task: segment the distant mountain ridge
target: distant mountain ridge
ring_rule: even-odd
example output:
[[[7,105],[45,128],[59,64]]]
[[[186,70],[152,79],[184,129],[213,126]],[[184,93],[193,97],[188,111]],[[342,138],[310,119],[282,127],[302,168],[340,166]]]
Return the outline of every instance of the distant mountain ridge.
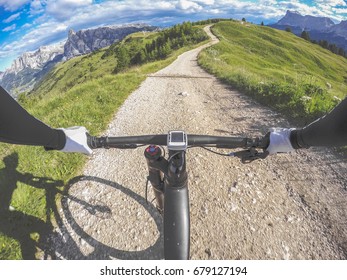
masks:
[[[334,44],[343,49],[347,52],[347,21],[342,21],[338,24],[335,24],[330,18],[324,17],[316,17],[308,15],[304,16],[297,12],[287,10],[286,15],[275,24],[270,24],[269,26],[277,29],[284,30],[290,28],[293,33],[300,36],[303,31],[308,31],[311,39],[317,41],[321,40],[325,40],[332,44]]]
[[[330,18],[324,17],[316,17],[308,15],[302,16],[300,13],[291,11],[288,10],[285,16],[277,22],[277,25],[281,25],[299,27],[303,29],[304,30],[317,30],[322,31],[327,30],[331,27],[335,25],[335,24]]]
[[[81,30],[77,32],[70,30],[66,41],[53,45],[40,47],[37,51],[23,53],[21,56],[14,60],[10,68],[0,74],[0,84],[14,96],[21,92],[32,90],[35,84],[39,81],[59,62],[70,59],[77,56],[90,53],[98,49],[106,47],[116,42],[121,40],[129,34],[141,31],[153,31],[158,28],[144,24],[131,24],[133,25],[111,26]]]
[[[22,54],[21,56],[14,60],[10,68],[4,72],[6,73],[10,72],[16,74],[25,69],[25,68],[38,69],[42,69],[46,63],[53,60],[58,55],[63,54],[64,50],[64,46],[65,42],[60,43],[48,46],[42,46],[37,50],[33,52],[27,52]]]

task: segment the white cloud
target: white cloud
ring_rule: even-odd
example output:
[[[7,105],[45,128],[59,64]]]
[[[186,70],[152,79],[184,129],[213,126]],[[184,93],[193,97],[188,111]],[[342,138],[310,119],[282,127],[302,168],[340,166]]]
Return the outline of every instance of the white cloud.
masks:
[[[218,9],[212,9],[208,11],[212,14],[213,14],[217,15],[221,13],[222,11]]]
[[[198,4],[209,5],[214,5],[215,4],[215,0],[197,0],[194,2],[200,3]]]
[[[278,1],[276,0],[260,0],[259,3],[260,5],[269,6],[277,5],[278,3]]]
[[[24,5],[28,4],[31,0],[0,0],[0,6],[4,7],[5,9],[6,10],[11,11],[15,11],[17,10]]]
[[[333,8],[333,10],[335,13],[342,14],[346,14],[347,16],[347,8]],[[345,19],[346,21],[346,18]]]
[[[34,27],[27,32],[21,39],[1,46],[0,50],[7,53],[12,54],[16,53],[19,55],[24,52],[28,51],[32,51],[39,48],[40,46],[47,45],[66,38],[67,34],[68,27],[64,23],[52,22],[47,22],[37,27]]]
[[[47,22],[33,29],[25,35],[24,34],[23,40],[29,43],[38,47],[41,45],[45,45],[55,38],[61,33],[63,32],[63,33],[67,34],[67,32],[68,26],[63,23],[51,22]]]
[[[283,8],[283,10],[299,11],[301,15],[308,15],[323,16],[327,15],[322,11],[321,11],[315,6],[310,6],[304,3],[302,3],[298,0],[290,0],[292,1],[287,1],[279,2],[279,6]]]
[[[32,24],[28,23],[25,24],[21,27],[25,29],[32,27]]]
[[[40,0],[32,0],[31,4],[30,5],[30,14],[33,15],[37,15],[43,13],[45,10],[45,2],[43,2]]]
[[[203,8],[203,7],[196,3],[192,1],[185,0],[181,0],[176,4],[176,8],[184,11],[185,12],[193,13],[201,11]]]
[[[61,20],[68,19],[76,10],[76,9],[92,5],[93,1],[94,0],[52,0],[47,2],[46,12],[50,15],[56,18]]]
[[[339,6],[347,6],[346,2],[342,0],[316,0],[317,3],[320,3],[325,4],[325,5],[334,7]]]
[[[128,22],[139,21],[139,20],[148,21],[158,17],[167,18],[175,15],[176,10],[175,5],[177,1],[158,1],[136,0],[131,0],[129,1],[108,1],[100,4],[96,4],[82,7],[82,8],[73,10],[73,16],[68,17],[64,16],[64,19],[58,17],[55,21],[63,22],[68,26],[75,29],[96,26],[114,24],[120,24]],[[56,17],[58,15],[49,13],[45,15],[37,20],[37,23],[47,22],[50,16]],[[158,20],[154,24],[162,21]]]
[[[18,13],[11,15],[11,16],[4,20],[3,19],[3,23],[9,23],[15,20],[20,17],[20,14],[22,13]]]
[[[1,30],[4,32],[8,32],[16,29],[16,24],[14,24],[12,25],[7,27]]]
[[[4,51],[0,51],[0,58],[5,58],[8,54],[8,52]]]
[[[240,19],[246,16],[246,19],[251,18],[254,20],[260,20],[277,18],[285,14],[285,9],[278,6],[276,0],[261,0],[256,3],[252,1],[246,1],[224,0],[216,0],[214,5],[209,8],[208,12],[212,13],[212,11],[218,10],[218,14],[222,17],[232,17],[236,19]]]

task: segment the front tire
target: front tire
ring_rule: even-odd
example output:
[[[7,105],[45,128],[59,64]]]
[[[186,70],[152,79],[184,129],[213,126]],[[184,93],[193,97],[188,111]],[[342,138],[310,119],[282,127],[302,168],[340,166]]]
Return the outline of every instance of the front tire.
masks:
[[[190,225],[189,206],[189,202],[188,187],[186,186],[182,188],[166,188],[164,192],[165,197],[164,202],[164,255],[165,259],[170,260],[185,260],[189,259],[190,247]]]

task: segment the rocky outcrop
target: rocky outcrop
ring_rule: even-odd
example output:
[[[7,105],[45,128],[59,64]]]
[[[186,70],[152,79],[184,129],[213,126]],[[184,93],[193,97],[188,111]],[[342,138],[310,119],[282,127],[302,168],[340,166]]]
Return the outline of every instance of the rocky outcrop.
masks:
[[[96,50],[102,48],[106,47],[116,42],[121,40],[129,34],[141,31],[152,31],[156,28],[146,25],[140,24],[134,25],[118,26],[102,27],[95,29],[91,29],[83,30],[76,32],[70,30],[68,35],[68,39],[64,47],[64,56],[68,59],[80,55],[86,54]]]

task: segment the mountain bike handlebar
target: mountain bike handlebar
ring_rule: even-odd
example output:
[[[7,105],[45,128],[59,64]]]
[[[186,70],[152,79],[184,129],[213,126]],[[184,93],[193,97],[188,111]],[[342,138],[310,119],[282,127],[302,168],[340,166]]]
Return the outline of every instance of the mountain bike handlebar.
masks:
[[[229,156],[236,156],[242,159],[243,162],[249,162],[255,159],[264,158],[269,154],[265,150],[269,143],[269,139],[268,135],[261,138],[233,137],[235,136],[217,136],[205,135],[187,134],[187,144],[188,148],[195,147],[210,147],[230,149],[241,148],[245,149],[245,150],[227,154]],[[168,134],[158,134],[154,135],[125,136],[117,137],[97,137],[88,135],[87,141],[90,148],[92,149],[103,148],[134,149],[146,145],[152,145],[167,146]],[[257,150],[262,148],[263,152]]]
[[[136,146],[143,145],[154,145],[167,146],[167,134],[160,134],[156,135],[148,135],[132,136],[110,137],[100,137],[88,136],[88,144],[92,149],[101,148],[119,148],[130,149]],[[213,146],[219,148],[249,148],[253,147],[260,148],[266,148],[267,143],[259,138],[252,138],[230,137],[220,136],[198,135],[190,134],[187,135],[188,141],[188,146],[192,147],[207,146]]]

